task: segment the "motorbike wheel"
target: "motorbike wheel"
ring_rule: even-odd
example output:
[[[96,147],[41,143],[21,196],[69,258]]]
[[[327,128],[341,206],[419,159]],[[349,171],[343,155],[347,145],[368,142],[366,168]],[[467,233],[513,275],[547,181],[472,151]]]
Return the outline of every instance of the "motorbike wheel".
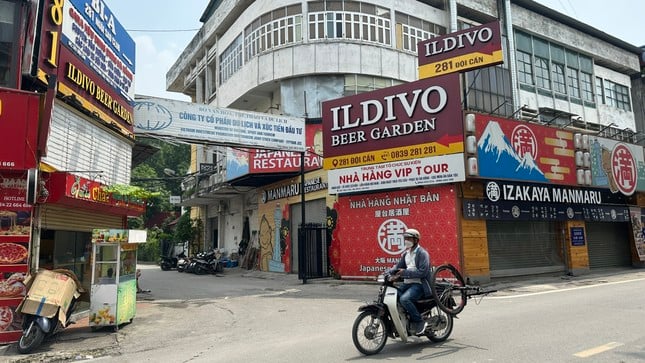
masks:
[[[428,327],[426,333],[427,338],[433,342],[443,342],[450,336],[453,329],[454,318],[452,314],[447,313],[434,305],[423,317],[428,324]]]
[[[440,309],[449,314],[455,315],[461,312],[464,308],[467,301],[467,297],[465,288],[465,282],[460,272],[452,264],[444,264],[437,267],[434,271],[430,282],[432,294]]]
[[[44,341],[45,334],[42,330],[39,325],[32,321],[26,331],[23,331],[23,334],[18,342],[17,348],[20,353],[25,354],[29,353],[39,346]]]
[[[166,271],[170,270],[171,269],[169,264],[168,264],[164,262],[163,262],[160,264],[161,270]]]
[[[207,273],[208,271],[202,266],[200,265],[196,265],[194,269],[194,273],[197,275],[202,275]]]
[[[355,347],[362,353],[366,355],[371,355],[379,353],[384,347],[387,341],[387,333],[385,324],[380,317],[369,311],[363,311],[356,319],[353,325],[352,332],[352,337]]]

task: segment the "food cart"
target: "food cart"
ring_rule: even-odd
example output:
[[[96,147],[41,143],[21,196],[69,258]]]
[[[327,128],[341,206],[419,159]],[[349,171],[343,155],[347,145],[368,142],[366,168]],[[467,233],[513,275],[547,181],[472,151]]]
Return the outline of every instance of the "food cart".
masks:
[[[89,324],[92,329],[105,326],[114,326],[116,330],[120,324],[133,321],[136,311],[136,297],[137,287],[136,278],[137,244],[146,242],[146,230],[106,229],[95,229],[92,233],[92,269]]]

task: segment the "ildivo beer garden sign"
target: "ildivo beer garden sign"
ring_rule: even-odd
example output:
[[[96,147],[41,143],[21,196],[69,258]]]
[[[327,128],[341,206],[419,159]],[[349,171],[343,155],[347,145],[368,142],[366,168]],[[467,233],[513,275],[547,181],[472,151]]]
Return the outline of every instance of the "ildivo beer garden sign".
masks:
[[[437,78],[421,80],[401,85],[324,102],[322,108],[324,143],[324,158],[323,165],[325,169],[334,169],[459,153],[463,153],[463,128],[459,89],[459,78],[457,74]]]
[[[420,79],[473,69],[503,63],[503,56],[501,43],[500,22],[497,21],[426,40],[418,43],[418,71]]]

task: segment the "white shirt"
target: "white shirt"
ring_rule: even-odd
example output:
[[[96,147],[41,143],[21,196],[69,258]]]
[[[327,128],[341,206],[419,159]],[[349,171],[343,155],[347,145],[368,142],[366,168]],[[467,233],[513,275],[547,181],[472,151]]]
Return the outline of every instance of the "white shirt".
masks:
[[[418,244],[414,249],[415,250],[410,250],[406,253],[405,258],[407,269],[413,271],[417,269],[415,261],[418,248]],[[403,282],[407,284],[412,283],[417,283],[421,284],[421,279],[419,278],[405,278]]]

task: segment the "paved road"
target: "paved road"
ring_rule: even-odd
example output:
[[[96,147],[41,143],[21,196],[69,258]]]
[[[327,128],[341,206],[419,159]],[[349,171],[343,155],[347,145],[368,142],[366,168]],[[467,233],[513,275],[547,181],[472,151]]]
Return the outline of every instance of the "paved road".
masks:
[[[350,333],[352,323],[362,302],[375,297],[377,285],[336,282],[301,284],[294,275],[229,270],[222,276],[199,276],[160,271],[157,266],[143,266],[142,287],[153,291],[149,294],[140,294],[135,321],[115,332],[110,329],[90,333],[86,320],[63,332],[56,341],[46,342],[38,353],[20,357],[12,347],[6,348],[2,358],[14,362],[84,360],[110,362],[229,362],[234,361],[265,362],[333,362],[357,360],[392,360],[406,362],[425,360],[462,362],[515,361],[512,356],[528,362],[559,361],[579,362],[574,353],[608,350],[590,355],[584,362],[620,361],[625,362],[643,361],[644,340],[638,321],[645,321],[645,295],[633,293],[645,288],[645,271],[636,270],[618,271],[579,278],[552,277],[527,281],[508,281],[496,286],[502,291],[476,305],[471,303],[457,321],[452,337],[446,343],[432,344],[422,338],[406,344],[391,340],[382,353],[373,357],[362,357],[352,345]],[[193,289],[205,297],[189,298]],[[173,298],[176,294],[184,298]]]

